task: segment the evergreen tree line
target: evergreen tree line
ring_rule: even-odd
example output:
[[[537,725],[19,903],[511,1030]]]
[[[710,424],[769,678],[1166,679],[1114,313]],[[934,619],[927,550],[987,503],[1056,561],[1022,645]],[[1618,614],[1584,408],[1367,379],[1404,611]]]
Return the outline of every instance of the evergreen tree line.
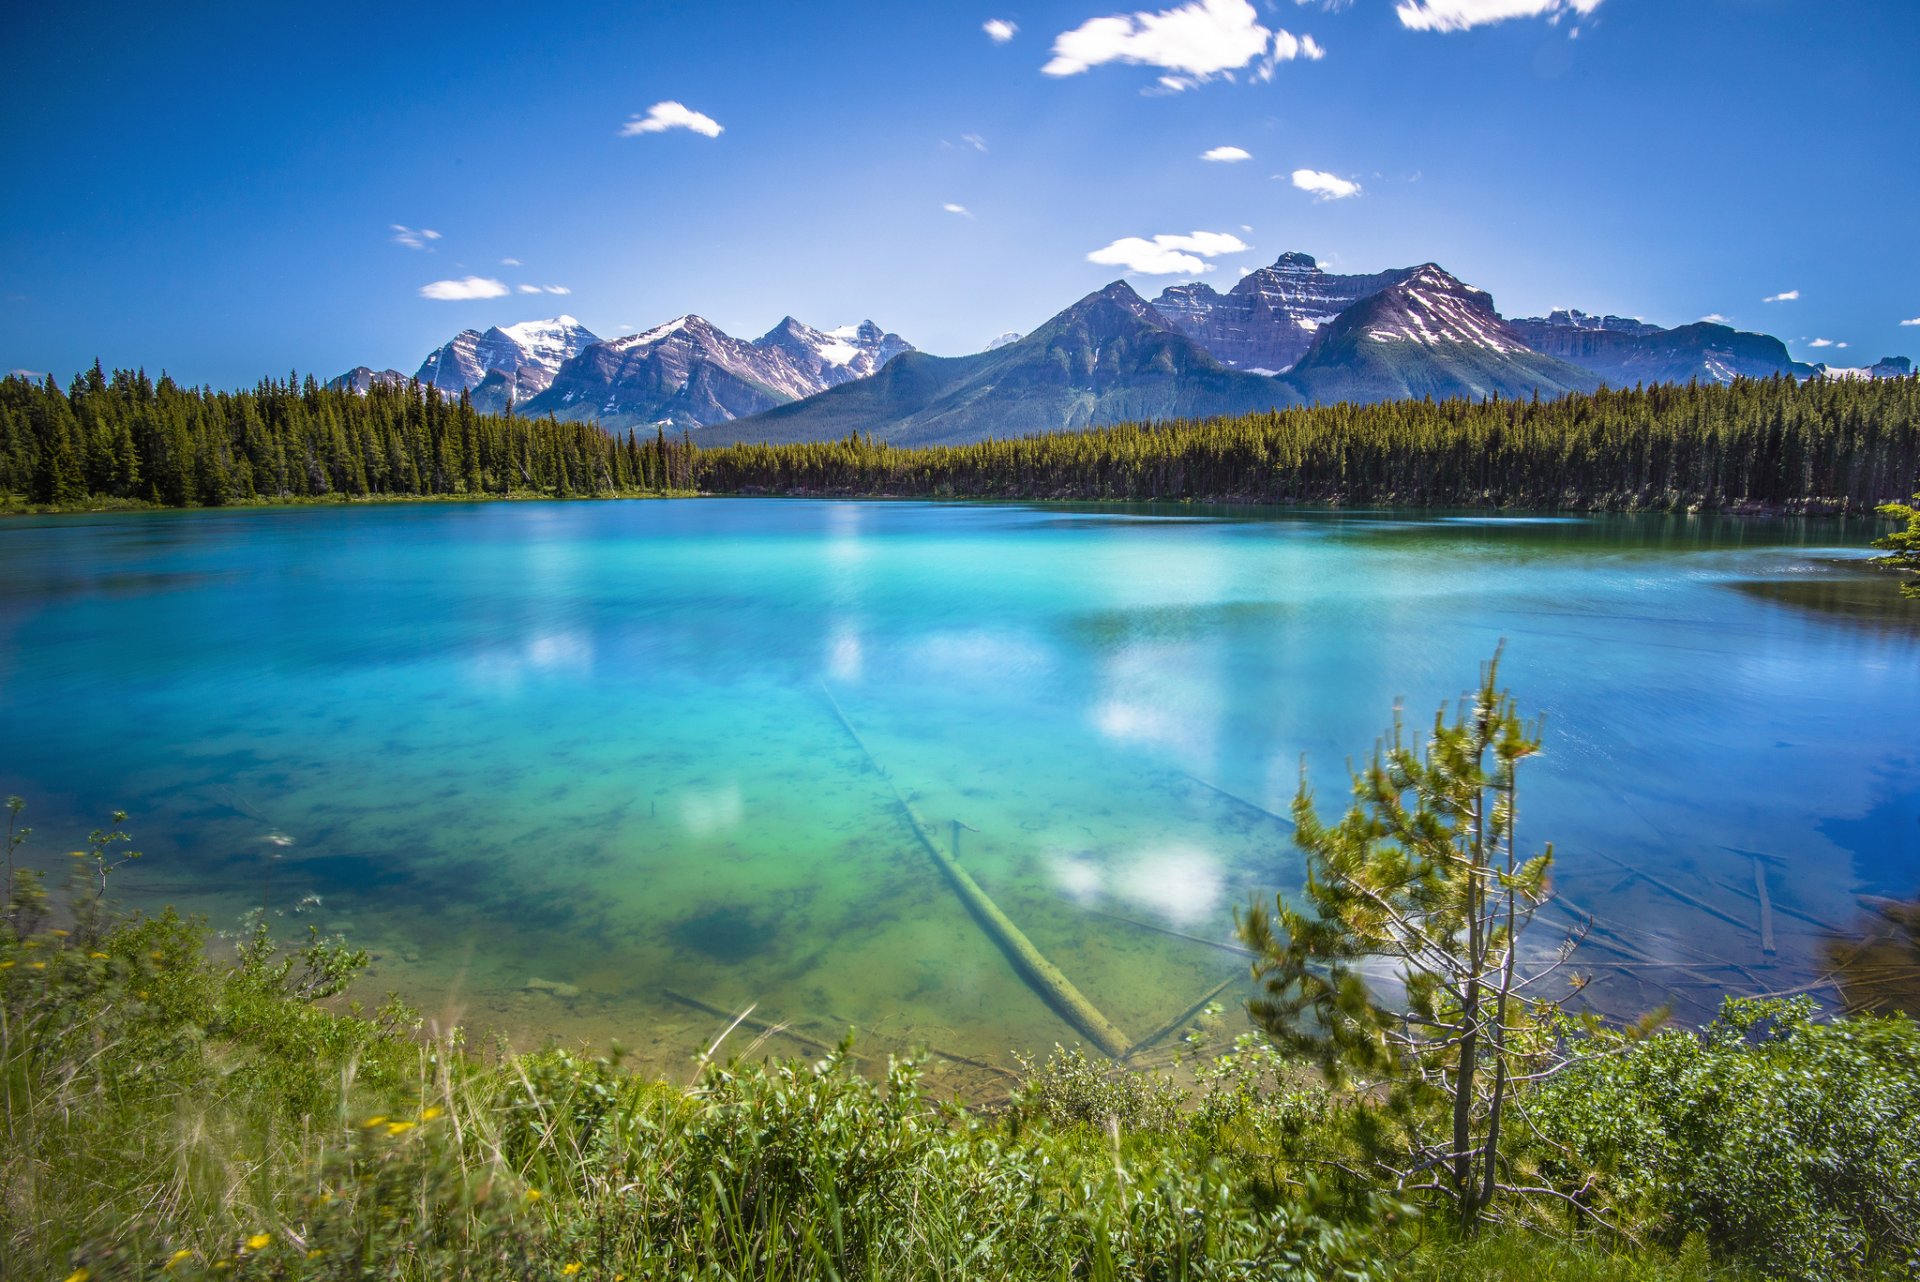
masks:
[[[338,496],[591,495],[681,492],[1367,504],[1602,509],[1745,508],[1864,511],[1920,489],[1920,378],[1865,382],[1779,378],[1704,385],[1662,385],[1540,401],[1417,401],[1288,409],[1212,420],[1133,424],[944,446],[896,447],[856,435],[830,442],[698,448],[682,438],[605,433],[593,424],[477,414],[468,400],[415,384],[358,394],[291,377],[234,393],[191,388],[128,370],[107,377],[97,364],[66,387],[14,377],[0,381],[0,497],[54,507],[120,499],[177,506]]]
[[[1107,500],[1172,500],[1601,509],[1744,508],[1863,511],[1912,493],[1920,482],[1920,379],[1797,382],[1785,377],[1721,384],[1661,385],[1539,401],[1415,401],[1289,409],[1211,420],[1124,425],[952,446],[897,448],[856,437],[831,442],[702,450],[696,459],[699,487],[708,491]]]
[[[63,391],[50,376],[38,384],[17,376],[0,381],[0,494],[37,505],[74,506],[104,500],[141,501],[176,506],[324,497],[545,494],[609,495],[691,488],[693,449],[683,441],[610,436],[592,425],[478,414],[464,392],[455,400],[430,387],[376,387],[367,395],[323,389],[312,378],[263,381],[250,391],[226,392],[182,387],[164,376],[156,383],[143,372],[118,371],[108,378],[97,363]]]

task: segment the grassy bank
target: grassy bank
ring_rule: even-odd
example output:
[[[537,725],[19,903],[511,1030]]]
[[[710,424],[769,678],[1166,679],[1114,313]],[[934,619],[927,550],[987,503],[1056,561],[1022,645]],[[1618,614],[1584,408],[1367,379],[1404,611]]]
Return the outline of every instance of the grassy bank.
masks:
[[[1817,1022],[1803,1003],[1735,1003],[1713,1029],[1637,1036],[1598,1027],[1567,1032],[1574,1068],[1522,1096],[1527,1126],[1510,1159],[1536,1193],[1499,1204],[1494,1221],[1471,1238],[1374,1177],[1374,1158],[1402,1126],[1362,1083],[1338,1093],[1250,1037],[1201,1067],[1191,1088],[1061,1054],[1034,1069],[1004,1108],[971,1111],[928,1098],[910,1061],[868,1081],[838,1053],[814,1062],[761,1063],[723,1028],[678,1084],[635,1077],[610,1053],[489,1054],[390,1000],[365,1010],[347,992],[365,957],[316,937],[282,946],[260,925],[215,961],[205,926],[173,916],[113,916],[99,899],[110,842],[74,858],[75,885],[51,905],[30,873],[15,874],[0,940],[0,1251],[6,1277],[537,1278],[1488,1278],[1904,1277],[1920,1244],[1920,1035],[1905,1017]]]

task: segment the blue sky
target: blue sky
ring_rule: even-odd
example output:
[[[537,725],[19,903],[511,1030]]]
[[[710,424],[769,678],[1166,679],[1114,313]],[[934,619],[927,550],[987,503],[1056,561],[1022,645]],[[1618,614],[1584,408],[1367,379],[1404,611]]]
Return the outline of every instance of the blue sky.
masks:
[[[751,338],[790,313],[822,328],[869,317],[934,353],[967,353],[1004,330],[1024,330],[1120,274],[1149,295],[1204,268],[1216,288],[1291,248],[1356,272],[1433,260],[1492,293],[1509,316],[1569,305],[1679,324],[1711,314],[1786,338],[1796,356],[1850,365],[1919,350],[1920,280],[1912,233],[1920,210],[1920,6],[1904,0],[1276,0],[664,4],[463,6],[79,5],[14,11],[0,56],[0,102],[14,161],[0,215],[0,367],[69,374],[95,358],[227,387],[293,368],[330,375],[360,363],[408,371],[455,330],[570,312],[606,338],[692,311]],[[471,277],[508,288],[506,297],[435,299],[432,285]],[[659,103],[661,121],[697,124],[633,131]],[[1230,146],[1247,160],[1202,159]]]

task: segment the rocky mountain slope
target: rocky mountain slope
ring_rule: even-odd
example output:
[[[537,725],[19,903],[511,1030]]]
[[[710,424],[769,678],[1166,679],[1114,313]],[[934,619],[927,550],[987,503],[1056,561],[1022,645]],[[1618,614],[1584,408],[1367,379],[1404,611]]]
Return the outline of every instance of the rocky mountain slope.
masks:
[[[522,403],[545,389],[565,362],[600,339],[571,316],[562,316],[479,331],[466,329],[427,356],[416,376],[421,383],[453,396],[471,391],[476,408],[489,412],[502,412],[510,400]]]
[[[687,429],[726,422],[868,377],[899,354],[914,350],[906,341],[869,321],[832,331],[815,330],[790,317],[753,342],[735,338],[703,318],[691,314],[638,334],[594,344],[564,364],[543,392],[526,403],[524,413],[568,419],[593,419],[613,429],[662,422]]]
[[[827,440],[857,429],[899,444],[929,444],[1070,429],[1112,422],[1239,413],[1297,402],[1297,395],[1274,379],[1228,369],[1170,323],[1123,281],[1084,298],[1021,339],[972,356],[942,358],[911,351],[890,361],[875,375],[736,423],[709,428],[695,437],[702,442]]]
[[[1671,329],[1615,317],[1592,317],[1580,312],[1562,310],[1543,318],[1522,318],[1510,322],[1511,327],[1532,349],[1583,368],[1613,387],[1629,387],[1640,383],[1704,381],[1730,382],[1737,377],[1769,377],[1782,372],[1801,378],[1812,376],[1813,367],[1794,361],[1782,341],[1769,335],[1738,331],[1720,323],[1700,322]]]
[[[1200,344],[1225,365],[1255,373],[1275,374],[1287,372],[1311,347],[1319,329],[1354,304],[1405,278],[1413,269],[1394,270],[1368,275],[1337,275],[1323,271],[1313,257],[1302,253],[1283,253],[1275,263],[1247,274],[1224,295],[1202,281],[1167,288],[1154,301],[1154,306],[1176,328]]]
[[[1430,263],[1410,270],[1389,286],[1354,304],[1318,330],[1315,342],[1286,378],[1306,400],[1317,403],[1360,402],[1413,398],[1557,396],[1597,388],[1600,379],[1580,368],[1533,350],[1496,312],[1492,298]]]

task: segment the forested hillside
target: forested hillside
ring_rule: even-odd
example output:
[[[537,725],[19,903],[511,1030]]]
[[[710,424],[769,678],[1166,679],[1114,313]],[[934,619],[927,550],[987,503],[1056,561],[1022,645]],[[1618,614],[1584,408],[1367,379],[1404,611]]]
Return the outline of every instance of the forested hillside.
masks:
[[[0,499],[53,508],[133,502],[175,506],[373,496],[602,495],[668,491],[907,496],[1514,506],[1534,508],[1736,508],[1861,511],[1910,495],[1920,481],[1920,378],[1862,381],[1769,379],[1578,394],[1551,401],[1415,401],[1278,410],[1210,420],[1127,425],[950,446],[899,448],[853,436],[831,442],[699,448],[660,433],[608,435],[592,424],[484,415],[429,388],[375,387],[365,396],[294,378],[232,393],[188,388],[127,371],[107,377],[97,365],[65,389],[16,377],[0,381]]]
[[[899,449],[858,439],[778,446],[740,445],[702,452],[696,467],[700,488],[711,491],[980,497],[1517,506],[1535,508],[1732,508],[1864,510],[1911,493],[1920,474],[1920,380],[1797,382],[1783,377],[1721,385],[1664,386],[1570,396],[1552,401],[1417,401],[1291,409],[1209,420],[1118,426],[957,446]]]
[[[366,394],[320,388],[312,378],[262,382],[250,390],[231,393],[181,387],[164,377],[156,383],[142,373],[121,371],[108,378],[97,364],[63,392],[50,378],[39,384],[15,377],[0,382],[0,494],[37,505],[65,507],[115,500],[178,506],[323,497],[608,493],[688,487],[686,451],[656,437],[643,446],[631,434],[616,440],[592,425],[476,414],[464,392],[456,399],[406,386],[375,386]]]

